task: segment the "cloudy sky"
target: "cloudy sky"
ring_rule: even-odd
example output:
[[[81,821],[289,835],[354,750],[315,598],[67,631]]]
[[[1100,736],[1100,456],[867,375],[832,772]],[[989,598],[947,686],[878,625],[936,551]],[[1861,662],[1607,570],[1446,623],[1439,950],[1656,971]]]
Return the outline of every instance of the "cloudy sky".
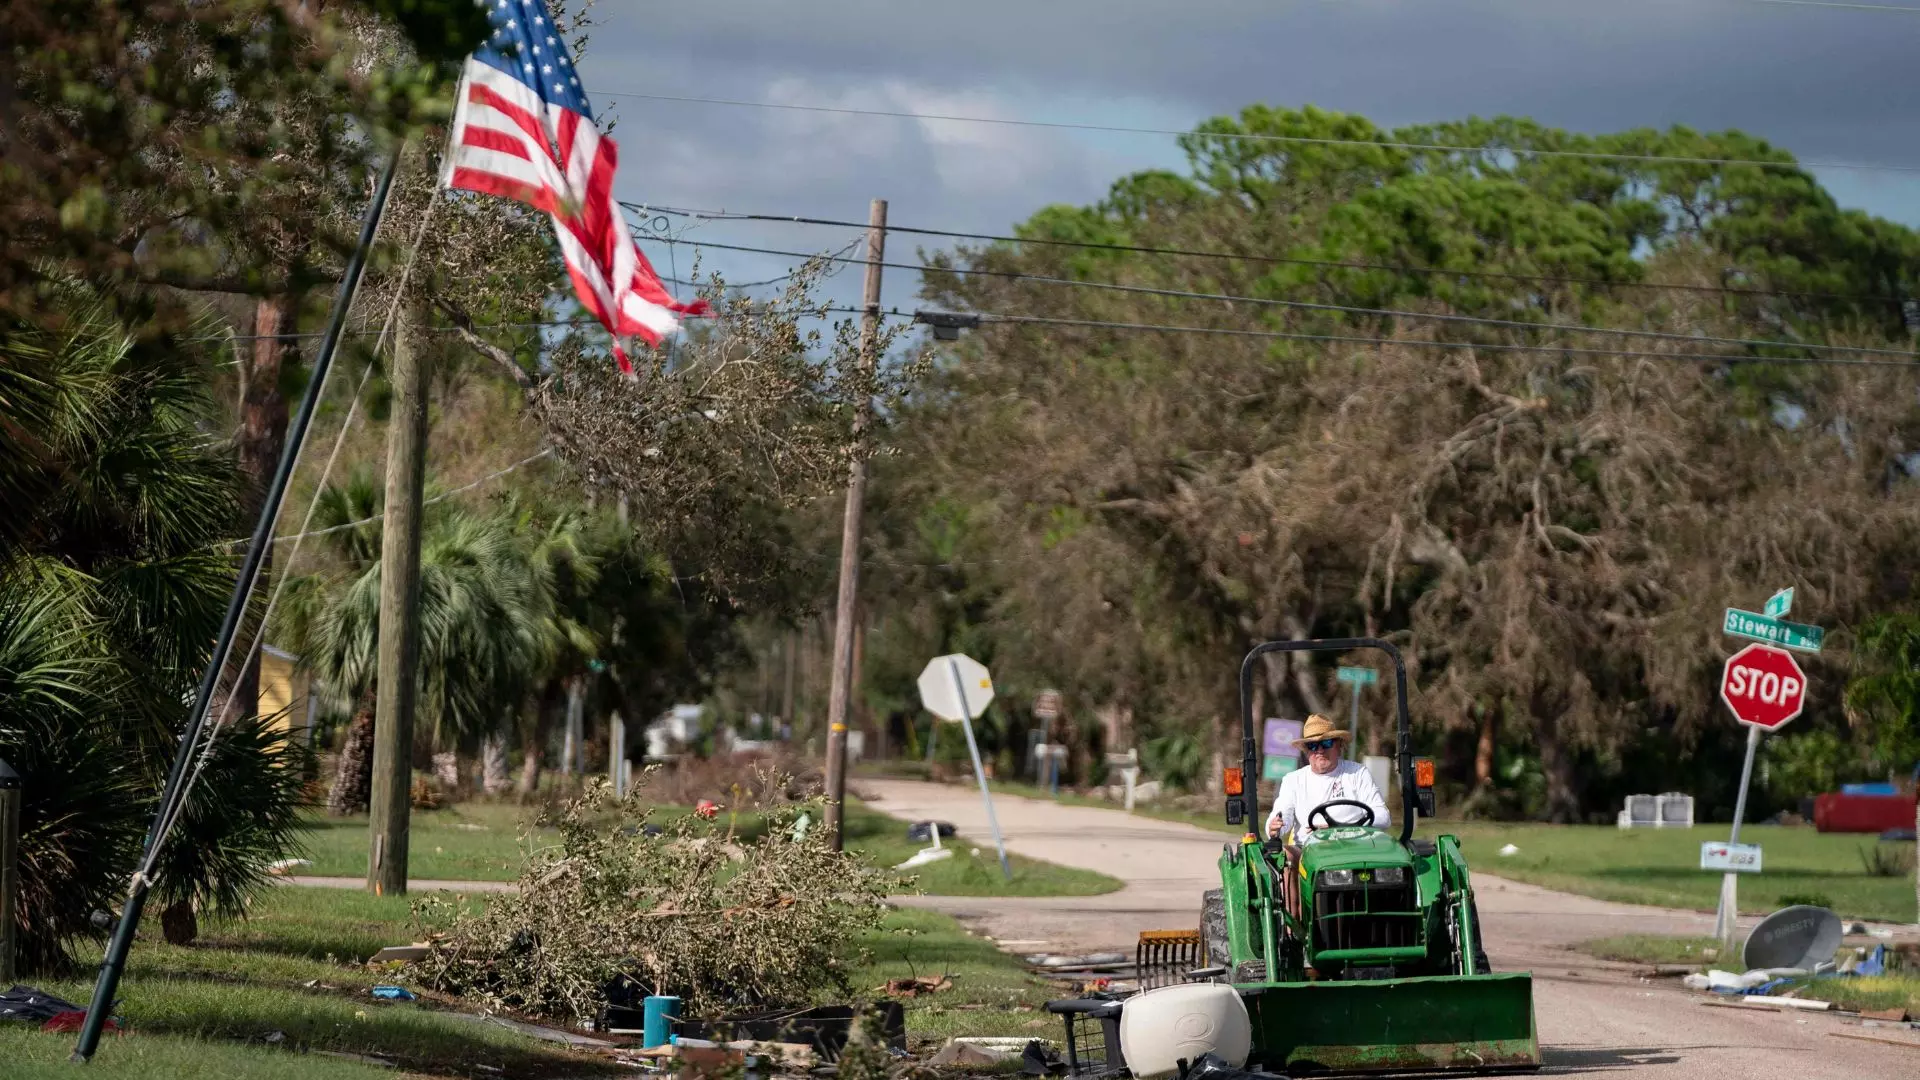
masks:
[[[1255,102],[1356,112],[1384,126],[1511,113],[1586,133],[1681,123],[1702,130],[1745,129],[1812,161],[1904,166],[1913,171],[1816,169],[1841,203],[1920,226],[1920,0],[1861,0],[1915,6],[1913,13],[1761,0],[1186,0],[735,0],[715,5],[603,0],[581,72],[598,113],[618,119],[622,198],[673,206],[865,220],[869,198],[888,198],[893,224],[1001,233],[1048,202],[1088,203],[1129,170],[1183,164],[1172,137],[661,101],[625,95],[663,95],[899,112],[1179,130]],[[857,235],[844,229],[734,222],[701,224],[685,238],[810,252],[841,247]],[[794,261],[709,249],[702,262],[738,282],[777,275]],[[688,248],[648,243],[661,272],[687,271]],[[898,272],[888,275],[884,303],[910,306],[918,281]],[[849,301],[858,296],[858,271],[841,274],[831,292]],[[895,236],[888,258],[913,262],[914,238]]]

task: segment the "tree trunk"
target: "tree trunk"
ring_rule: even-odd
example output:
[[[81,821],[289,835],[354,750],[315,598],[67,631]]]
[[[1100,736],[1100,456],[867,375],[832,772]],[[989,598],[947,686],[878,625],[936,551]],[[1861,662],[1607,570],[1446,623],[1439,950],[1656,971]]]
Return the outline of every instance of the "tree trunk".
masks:
[[[508,767],[506,737],[503,732],[486,737],[482,744],[482,789],[486,795],[497,797],[506,791],[511,785]]]
[[[246,365],[240,409],[240,424],[236,440],[236,463],[243,479],[242,508],[248,526],[256,521],[264,503],[266,492],[283,452],[289,419],[287,404],[280,387],[289,340],[278,336],[293,331],[294,298],[283,295],[260,298],[257,302],[253,332],[255,336]],[[251,716],[258,711],[260,656],[250,648],[258,623],[246,623],[250,632],[240,638],[226,673],[234,719]],[[270,584],[271,546],[262,555],[256,596],[265,595]]]
[[[1549,820],[1558,824],[1570,824],[1579,822],[1580,812],[1573,752],[1566,746],[1552,721],[1538,715],[1534,718],[1536,735],[1546,787],[1546,810]]]
[[[329,800],[329,813],[342,816],[366,811],[370,799],[374,718],[371,708],[363,705],[347,730],[336,766],[336,773]]]
[[[1475,757],[1475,780],[1476,794],[1491,790],[1494,779],[1493,775],[1497,732],[1497,710],[1492,707],[1485,707],[1481,719]]]
[[[184,946],[192,944],[197,939],[197,920],[191,899],[183,899],[169,905],[163,910],[161,920],[164,939],[171,945]]]
[[[530,797],[537,791],[541,766],[541,752],[537,742],[529,742],[525,749],[521,775],[516,787],[517,794],[523,797]]]

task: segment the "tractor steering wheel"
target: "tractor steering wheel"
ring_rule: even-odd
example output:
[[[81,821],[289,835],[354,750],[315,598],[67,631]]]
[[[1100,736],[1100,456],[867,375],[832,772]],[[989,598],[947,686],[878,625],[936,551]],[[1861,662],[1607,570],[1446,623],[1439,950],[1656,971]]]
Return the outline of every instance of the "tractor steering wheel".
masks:
[[[1309,829],[1333,828],[1340,824],[1352,826],[1369,826],[1373,824],[1375,815],[1372,807],[1365,803],[1350,799],[1335,799],[1316,806],[1307,815],[1306,823]],[[1364,821],[1351,823],[1335,823],[1327,812],[1329,808],[1338,806],[1352,806],[1364,811],[1366,816]],[[1316,814],[1324,819],[1327,824],[1317,826],[1314,822]]]

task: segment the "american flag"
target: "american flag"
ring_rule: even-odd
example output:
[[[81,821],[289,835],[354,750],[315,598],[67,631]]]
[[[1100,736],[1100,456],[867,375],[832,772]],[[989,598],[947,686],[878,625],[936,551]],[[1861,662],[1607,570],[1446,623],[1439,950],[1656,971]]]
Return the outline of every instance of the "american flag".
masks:
[[[633,370],[620,341],[635,335],[653,346],[679,326],[675,314],[700,314],[710,310],[704,299],[685,304],[673,298],[636,244],[612,192],[617,165],[617,145],[600,134],[576,69],[549,17],[545,0],[474,0],[488,10],[494,33],[464,64],[441,186],[515,199],[550,215],[578,298],[615,338],[614,355],[623,373]]]

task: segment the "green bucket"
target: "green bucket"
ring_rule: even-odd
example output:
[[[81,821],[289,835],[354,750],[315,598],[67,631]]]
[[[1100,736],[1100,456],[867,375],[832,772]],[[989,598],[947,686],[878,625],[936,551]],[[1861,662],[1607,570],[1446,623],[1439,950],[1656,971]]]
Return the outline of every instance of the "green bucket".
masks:
[[[1533,1070],[1541,1063],[1528,973],[1371,980],[1245,984],[1240,986],[1254,1026],[1251,1062],[1291,1076],[1333,1074],[1454,1071],[1488,1072]]]

